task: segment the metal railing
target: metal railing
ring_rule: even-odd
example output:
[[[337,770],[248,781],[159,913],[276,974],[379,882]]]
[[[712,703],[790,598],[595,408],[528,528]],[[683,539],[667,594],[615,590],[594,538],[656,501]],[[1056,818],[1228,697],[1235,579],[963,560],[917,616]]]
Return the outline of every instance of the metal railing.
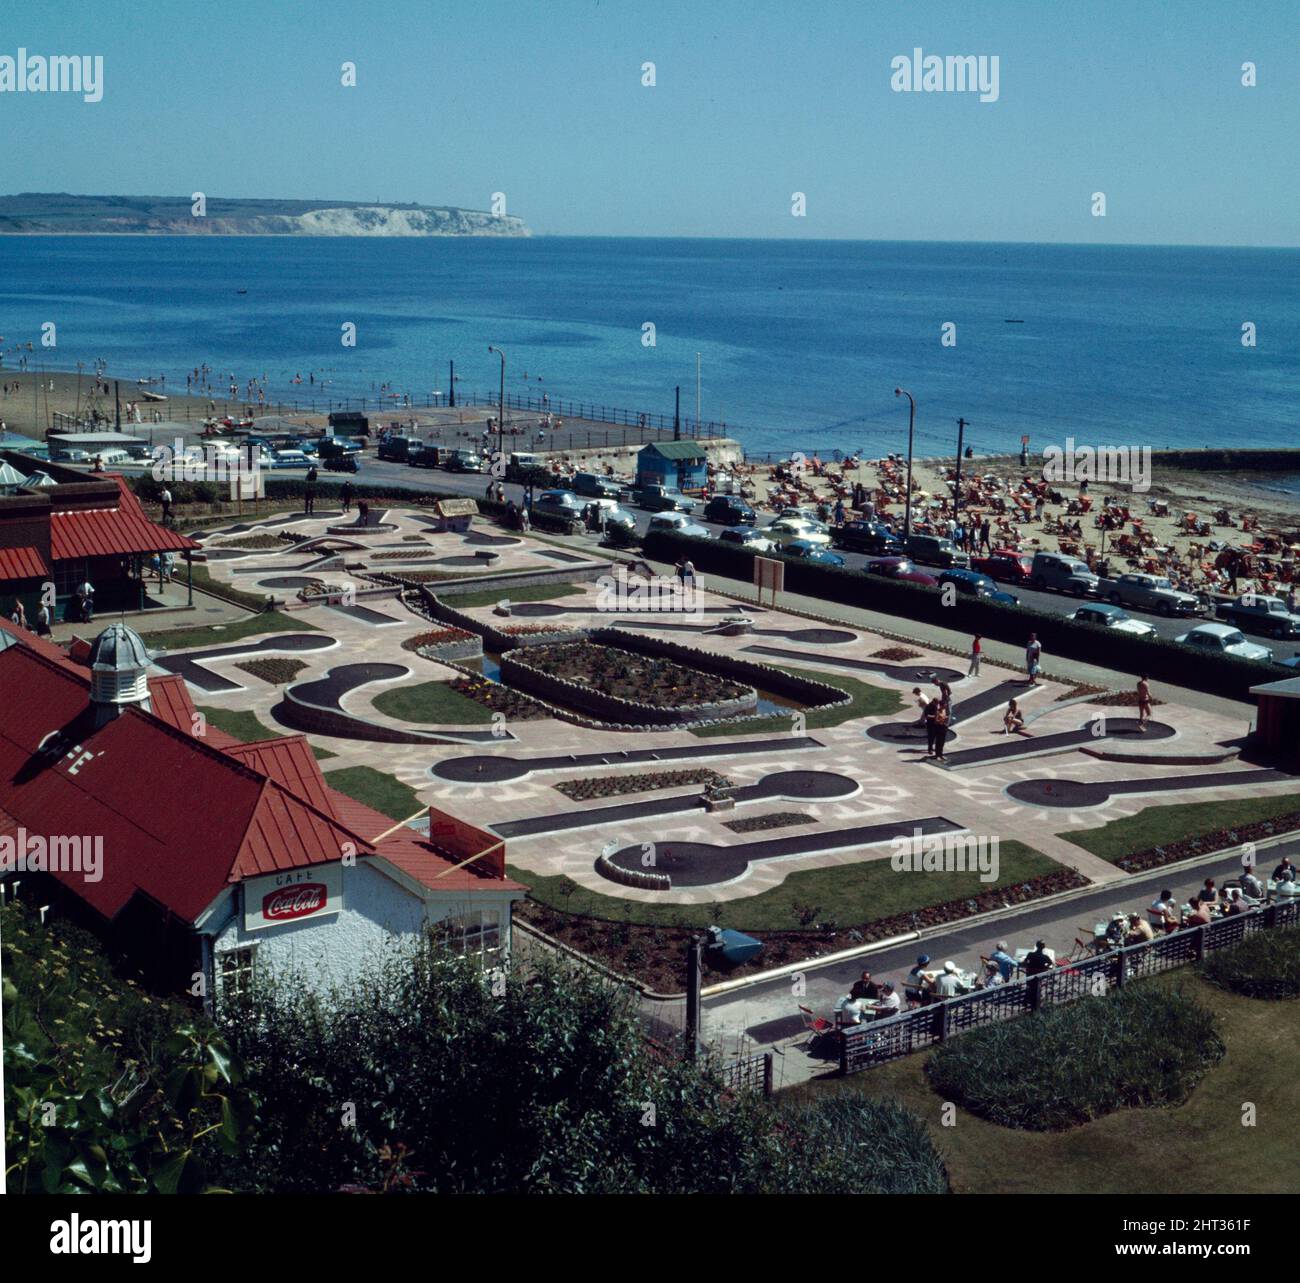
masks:
[[[840,1064],[841,1074],[854,1074],[923,1049],[964,1032],[1090,996],[1102,996],[1128,983],[1202,960],[1208,953],[1233,946],[1259,931],[1300,925],[1299,899],[1268,905],[1194,928],[1186,928],[1142,944],[1118,948],[1092,958],[1060,964],[1049,972],[945,1000],[843,1031]]]
[[[724,1084],[730,1089],[759,1091],[765,1096],[771,1096],[774,1089],[774,1058],[772,1052],[762,1052],[728,1063],[722,1067],[721,1073]]]

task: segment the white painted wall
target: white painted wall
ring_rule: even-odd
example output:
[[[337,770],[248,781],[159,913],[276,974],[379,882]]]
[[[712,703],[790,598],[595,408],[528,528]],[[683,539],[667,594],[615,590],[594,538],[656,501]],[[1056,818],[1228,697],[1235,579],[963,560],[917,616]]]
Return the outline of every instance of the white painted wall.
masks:
[[[422,898],[365,860],[343,867],[343,908],[336,914],[309,917],[260,930],[245,930],[242,890],[233,896],[234,913],[214,937],[213,947],[218,959],[223,951],[256,945],[256,969],[259,976],[296,974],[321,990],[351,984],[363,970],[391,952],[398,953],[416,946],[428,925],[454,914],[491,907],[501,910],[503,943],[508,953],[510,942],[510,903],[518,894],[485,892],[472,896]],[[219,910],[214,921],[227,915]]]

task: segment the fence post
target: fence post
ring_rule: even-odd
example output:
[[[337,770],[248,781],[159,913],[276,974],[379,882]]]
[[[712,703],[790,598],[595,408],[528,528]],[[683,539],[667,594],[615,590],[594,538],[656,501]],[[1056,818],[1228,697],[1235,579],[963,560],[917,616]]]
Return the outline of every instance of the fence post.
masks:
[[[951,1029],[950,1012],[950,1004],[945,1001],[937,1004],[935,1037],[942,1043],[950,1036]]]
[[[768,1098],[773,1094],[774,1086],[774,1058],[773,1053],[769,1051],[764,1056],[763,1095]]]
[[[1041,974],[1030,977],[1027,985],[1030,1010],[1037,1012],[1041,1006]]]
[[[1209,928],[1206,926],[1199,926],[1196,931],[1194,946],[1194,955],[1197,961],[1203,961],[1205,954],[1205,945],[1206,933]]]

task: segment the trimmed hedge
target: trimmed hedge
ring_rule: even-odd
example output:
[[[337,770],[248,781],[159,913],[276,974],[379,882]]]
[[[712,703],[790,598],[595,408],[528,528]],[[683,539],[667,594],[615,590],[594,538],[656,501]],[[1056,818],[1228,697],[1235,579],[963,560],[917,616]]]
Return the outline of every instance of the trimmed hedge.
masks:
[[[1053,656],[1074,659],[1133,674],[1148,673],[1153,679],[1238,699],[1249,699],[1249,687],[1289,675],[1291,670],[1227,656],[1208,656],[1169,640],[1142,638],[1022,606],[1009,605],[958,595],[953,605],[945,607],[941,593],[924,586],[867,574],[858,570],[786,558],[785,587],[790,592],[907,618],[1022,646],[1031,632],[1036,633],[1049,663]],[[700,573],[710,573],[752,584],[754,553],[716,541],[656,531],[643,539],[643,552],[649,559],[671,563],[688,556]]]
[[[971,1031],[941,1045],[925,1066],[933,1089],[942,1097],[997,1125],[1033,1131],[1063,1130],[1126,1108],[1145,1108],[1180,1104],[1225,1052],[1215,1016],[1180,987],[1170,989],[1147,983]]]
[[[1202,971],[1207,980],[1222,988],[1249,998],[1268,1000],[1286,1000],[1300,997],[1300,928],[1259,931],[1232,948],[1215,951],[1202,965]]]

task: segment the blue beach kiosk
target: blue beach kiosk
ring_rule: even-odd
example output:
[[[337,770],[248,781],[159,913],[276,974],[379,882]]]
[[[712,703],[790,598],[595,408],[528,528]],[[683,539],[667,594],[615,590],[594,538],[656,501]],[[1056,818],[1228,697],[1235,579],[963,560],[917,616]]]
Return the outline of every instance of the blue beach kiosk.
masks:
[[[638,452],[636,475],[638,485],[657,484],[686,492],[703,490],[707,483],[707,456],[703,447],[691,440],[648,443]]]

